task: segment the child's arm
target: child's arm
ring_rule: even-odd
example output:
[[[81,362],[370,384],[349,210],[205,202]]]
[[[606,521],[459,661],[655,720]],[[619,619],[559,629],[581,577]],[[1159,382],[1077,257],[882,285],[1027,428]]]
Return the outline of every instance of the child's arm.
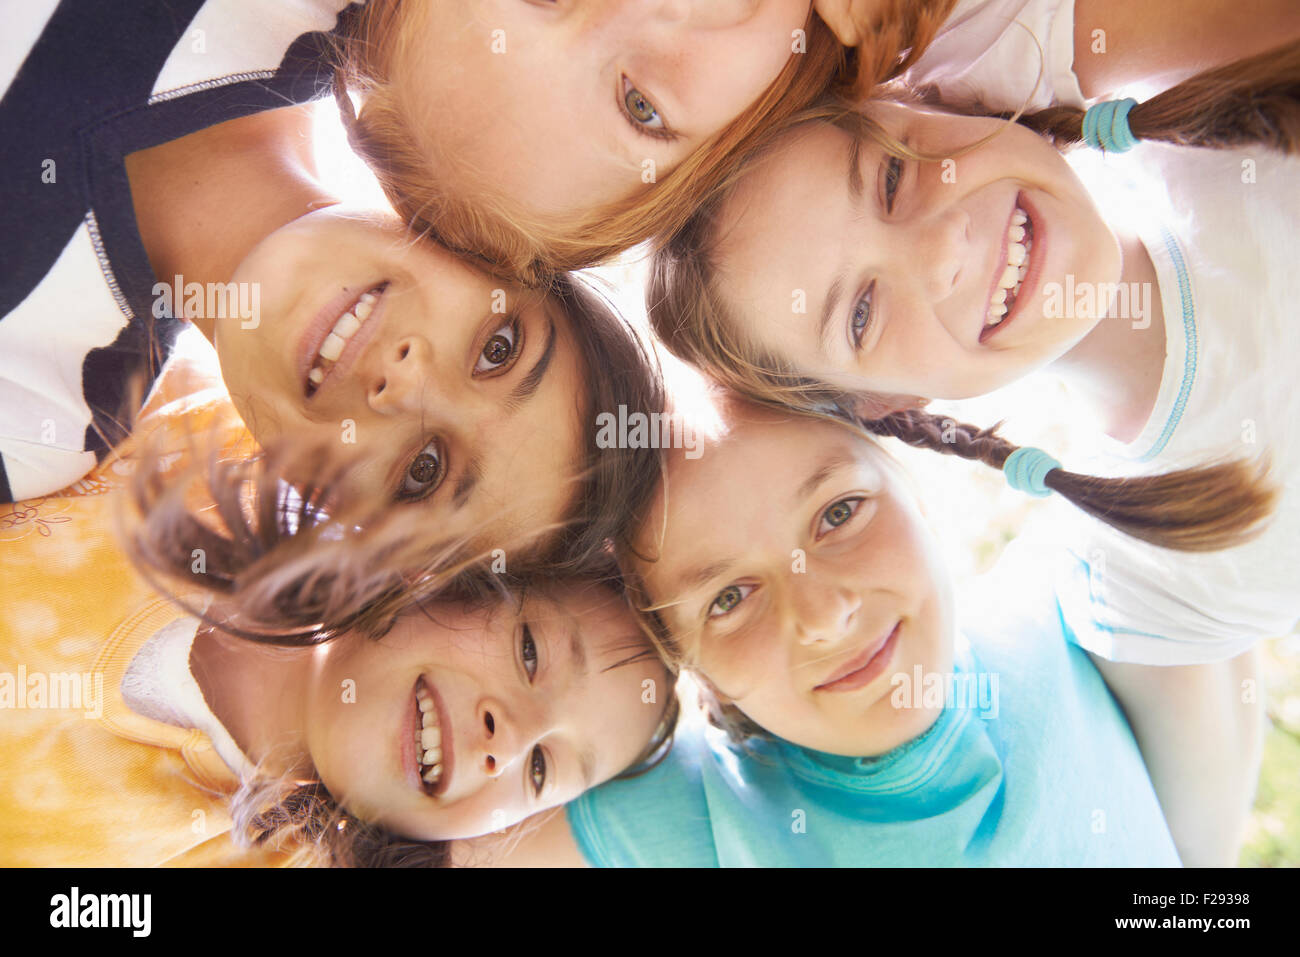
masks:
[[[573,837],[564,808],[560,807],[541,813],[507,830],[505,834],[454,842],[452,854],[453,867],[589,867]]]
[[[1264,707],[1258,677],[1257,653],[1253,651],[1213,665],[1159,666],[1114,663],[1089,654],[1126,714],[1138,743],[1184,866],[1235,866],[1246,819],[1252,805],[1260,767]]]
[[[1102,97],[1133,83],[1149,84],[1159,89],[1167,89],[1196,73],[1265,51],[1300,37],[1300,4],[1293,0],[1200,0],[1192,5],[1183,0],[1075,0],[1073,68],[1085,98]]]

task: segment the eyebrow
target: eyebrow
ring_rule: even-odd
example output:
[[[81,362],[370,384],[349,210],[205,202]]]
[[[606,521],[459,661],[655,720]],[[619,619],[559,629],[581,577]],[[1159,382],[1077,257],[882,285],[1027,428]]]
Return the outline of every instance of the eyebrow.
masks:
[[[457,482],[454,490],[452,504],[457,509],[463,507],[470,494],[481,479],[483,472],[481,456],[474,456],[470,460]]]
[[[838,451],[830,454],[822,463],[799,487],[794,496],[794,503],[799,503],[809,496],[828,478],[835,472],[853,463],[855,458],[845,451]]]
[[[505,404],[512,414],[516,410],[537,392],[554,355],[557,337],[556,323],[548,316],[548,336],[545,348],[537,362],[520,383],[505,400]]]
[[[725,559],[698,566],[680,576],[674,589],[674,593],[696,590],[709,581],[719,576],[735,564],[730,560]]]

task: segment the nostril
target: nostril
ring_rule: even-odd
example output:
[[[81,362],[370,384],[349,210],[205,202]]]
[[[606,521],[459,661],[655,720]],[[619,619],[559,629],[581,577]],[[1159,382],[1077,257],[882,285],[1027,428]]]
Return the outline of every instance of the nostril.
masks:
[[[490,712],[486,712],[484,720],[487,732],[489,736],[494,735],[494,720]]]
[[[404,360],[408,356],[410,349],[409,344],[403,343],[400,348],[398,356],[399,360]]]
[[[378,397],[385,391],[387,386],[386,379],[381,379],[377,384],[372,391],[372,397]]]
[[[486,769],[489,773],[495,771],[495,761],[493,755],[487,755],[486,758],[485,765]]]

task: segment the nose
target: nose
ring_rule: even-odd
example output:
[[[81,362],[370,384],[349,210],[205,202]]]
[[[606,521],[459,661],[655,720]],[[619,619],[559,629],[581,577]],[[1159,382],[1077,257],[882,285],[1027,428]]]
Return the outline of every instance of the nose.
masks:
[[[924,224],[920,233],[921,240],[918,261],[927,264],[926,278],[927,292],[931,302],[938,303],[948,298],[955,291],[971,253],[971,220],[968,212],[958,207],[952,207]]]
[[[792,590],[792,609],[795,619],[795,631],[800,644],[835,643],[850,634],[861,605],[861,599],[857,592],[843,583],[818,579],[811,573],[806,573]]]
[[[511,767],[516,765],[532,748],[532,743],[537,737],[527,725],[534,724],[524,716],[508,711],[502,701],[486,700],[479,704],[476,752],[480,768],[487,777],[493,778],[498,777]]]
[[[395,342],[383,344],[377,358],[363,373],[367,402],[374,411],[383,414],[395,414],[413,411],[420,407],[424,392],[428,389],[432,350],[427,340],[419,336],[406,336]]]

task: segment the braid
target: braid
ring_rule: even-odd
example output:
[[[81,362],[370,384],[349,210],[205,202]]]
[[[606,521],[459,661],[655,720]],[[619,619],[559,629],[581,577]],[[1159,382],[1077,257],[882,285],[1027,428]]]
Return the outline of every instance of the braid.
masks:
[[[1238,545],[1258,535],[1276,505],[1277,489],[1266,477],[1266,464],[1240,459],[1208,466],[1132,478],[1101,478],[1053,468],[1043,482],[1084,512],[1133,537],[1158,546],[1181,551],[1215,551]],[[1000,425],[982,429],[917,409],[907,409],[873,420],[856,419],[858,426],[875,435],[896,438],[912,446],[959,456],[1000,470],[1016,446],[996,433]]]
[[[1300,40],[1198,74],[1133,107],[1128,116],[1129,128],[1138,140],[1157,140],[1183,146],[1222,148],[1259,144],[1290,154],[1300,152]],[[1069,107],[1054,107],[1020,118],[1020,122],[1061,146],[1082,142],[1083,110]]]

